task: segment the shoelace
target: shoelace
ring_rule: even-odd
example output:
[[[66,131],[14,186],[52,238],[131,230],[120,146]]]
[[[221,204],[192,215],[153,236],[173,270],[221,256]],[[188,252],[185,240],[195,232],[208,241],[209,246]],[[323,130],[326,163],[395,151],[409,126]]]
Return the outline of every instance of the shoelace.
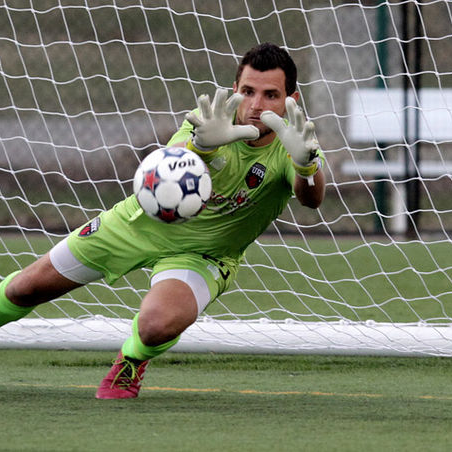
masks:
[[[141,380],[141,379],[138,373],[138,367],[132,362],[126,359],[121,359],[123,360],[113,362],[114,364],[123,366],[112,381],[112,387],[116,385],[124,389],[130,387],[133,383],[135,379]]]

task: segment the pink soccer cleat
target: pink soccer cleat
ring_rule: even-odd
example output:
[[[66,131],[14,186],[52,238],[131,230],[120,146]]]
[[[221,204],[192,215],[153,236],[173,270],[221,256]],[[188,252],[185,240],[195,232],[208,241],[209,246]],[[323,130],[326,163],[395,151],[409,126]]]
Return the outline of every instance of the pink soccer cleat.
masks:
[[[141,382],[144,376],[148,361],[139,361],[123,356],[122,352],[119,352],[117,357],[110,371],[102,381],[97,391],[96,396],[97,399],[112,399],[135,398],[137,397],[141,386]]]

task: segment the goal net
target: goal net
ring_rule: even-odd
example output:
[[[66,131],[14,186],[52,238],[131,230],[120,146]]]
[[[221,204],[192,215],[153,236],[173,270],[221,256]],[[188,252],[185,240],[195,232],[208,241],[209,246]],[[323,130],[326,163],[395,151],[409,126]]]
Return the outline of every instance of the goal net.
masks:
[[[302,96],[301,104],[315,125],[326,159],[327,190],[325,203],[316,211],[301,207],[293,199],[281,217],[250,247],[236,282],[185,332],[175,350],[262,353],[324,353],[452,356],[452,341],[451,188],[452,153],[452,76],[449,63],[452,52],[452,16],[450,3],[444,0],[392,2],[376,1],[353,2],[317,0],[258,1],[252,0],[178,2],[174,0],[130,1],[34,0],[1,2],[0,13],[0,278],[29,264],[81,224],[131,194],[133,174],[139,162],[154,148],[164,145],[202,93],[213,94],[217,87],[231,88],[239,58],[253,45],[269,40],[288,49],[299,69],[298,88]],[[131,273],[110,287],[101,280],[38,308],[26,318],[0,328],[0,347],[118,349],[130,332],[130,324],[149,285],[150,268]]]

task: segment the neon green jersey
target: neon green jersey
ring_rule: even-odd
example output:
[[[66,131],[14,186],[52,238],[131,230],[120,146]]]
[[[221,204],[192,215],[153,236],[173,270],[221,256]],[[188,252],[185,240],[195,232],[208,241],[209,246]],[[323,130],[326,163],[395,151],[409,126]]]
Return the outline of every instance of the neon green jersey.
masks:
[[[209,169],[212,180],[213,192],[205,210],[198,216],[185,223],[174,225],[169,225],[172,230],[167,232],[179,243],[182,249],[196,250],[217,257],[226,257],[239,258],[249,244],[255,240],[283,210],[292,195],[295,172],[286,151],[277,137],[271,144],[261,147],[251,147],[241,141],[226,145],[204,158]],[[192,125],[185,120],[181,127],[168,143],[169,146],[186,141],[191,137]]]
[[[281,212],[292,195],[295,172],[285,150],[277,138],[265,147],[253,148],[240,141],[223,147],[205,157],[212,179],[213,193],[206,208],[196,217],[184,223],[174,224],[161,223],[146,216],[140,206],[134,194],[71,233],[68,240],[68,246],[76,258],[87,266],[103,273],[110,284],[120,277],[135,268],[150,267],[155,272],[176,268],[188,268],[199,272],[208,282],[212,298],[223,292],[237,272],[240,260],[247,246],[257,238]],[[192,126],[185,122],[170,141],[169,145],[185,142],[190,136]]]

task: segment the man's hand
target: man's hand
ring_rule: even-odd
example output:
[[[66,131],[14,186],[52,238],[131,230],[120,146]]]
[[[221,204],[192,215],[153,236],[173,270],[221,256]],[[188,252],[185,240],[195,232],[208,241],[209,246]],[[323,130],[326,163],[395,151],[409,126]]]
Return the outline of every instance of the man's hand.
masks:
[[[227,90],[220,88],[216,90],[212,105],[208,95],[201,95],[198,99],[199,116],[190,111],[185,117],[194,127],[194,136],[191,140],[192,145],[199,150],[203,152],[212,151],[220,146],[241,140],[256,140],[259,136],[259,130],[255,127],[251,125],[233,125],[233,118],[236,110],[243,99],[242,94],[235,93],[227,100]]]
[[[313,177],[321,165],[319,161],[316,162],[316,153],[319,148],[319,144],[315,135],[315,125],[310,121],[306,121],[303,111],[299,109],[294,98],[288,96],[285,102],[288,119],[288,125],[282,118],[272,111],[264,111],[261,115],[261,121],[266,125],[276,132],[281,142],[291,157],[295,168],[298,174],[307,179],[310,185],[313,185]]]

